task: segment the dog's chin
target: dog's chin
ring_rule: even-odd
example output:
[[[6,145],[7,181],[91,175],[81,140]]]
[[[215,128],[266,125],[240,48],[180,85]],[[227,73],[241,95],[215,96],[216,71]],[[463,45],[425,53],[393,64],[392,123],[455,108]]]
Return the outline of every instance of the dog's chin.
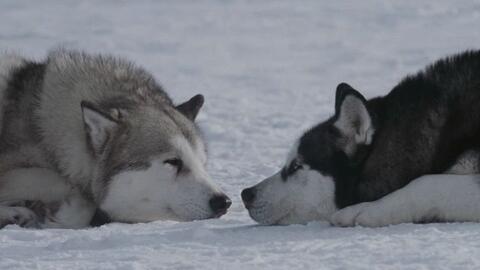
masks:
[[[152,212],[148,213],[120,213],[113,211],[102,210],[100,209],[96,211],[101,215],[96,215],[92,221],[92,223],[98,226],[110,222],[133,223],[146,223],[156,221],[167,221],[188,222],[197,220],[214,219],[219,218],[227,213],[227,210],[217,213],[213,213],[212,211],[195,206],[191,211],[183,211],[177,207],[177,212],[173,206],[165,206],[159,208],[160,211],[156,213]]]
[[[253,219],[261,225],[268,226],[282,226],[289,225],[292,223],[289,223],[287,217],[274,218],[266,217],[261,217],[263,218],[259,218]]]
[[[250,209],[249,212],[250,217],[261,225],[272,226],[283,226],[296,224],[303,225],[316,220],[315,218],[302,216],[296,213],[295,209],[290,209],[287,211],[283,211],[280,213],[276,213],[276,215],[268,215],[257,213],[256,209]]]
[[[174,212],[170,207],[162,208],[162,211],[158,213],[138,213],[140,212],[133,213],[129,212],[125,213],[121,212],[98,209],[97,212],[91,222],[94,224],[102,225],[107,222],[112,222],[127,223],[131,224],[136,223],[145,223],[157,221],[168,221],[166,220],[175,221],[190,221],[189,219],[183,218],[179,215]]]
[[[255,221],[261,225],[269,226],[280,225],[289,225],[288,221],[291,213],[291,211],[285,211],[281,213],[277,213],[276,215],[266,215],[264,214],[265,210],[255,209],[257,208],[252,208],[248,210],[250,217]]]
[[[217,219],[221,217],[227,213],[227,210],[223,210],[225,211],[220,211],[222,212],[212,214],[212,216],[208,218],[211,219]]]
[[[227,213],[227,210],[218,213],[214,213],[214,212],[208,209],[204,209],[203,207],[194,206],[193,208],[191,206],[187,208],[192,208],[190,211],[183,211],[181,210],[177,212],[174,208],[170,207],[169,206],[167,210],[170,221],[171,220],[183,222],[186,222],[198,220],[215,219],[219,218]],[[192,213],[192,210],[196,210],[194,211]],[[179,210],[178,207],[177,210]]]

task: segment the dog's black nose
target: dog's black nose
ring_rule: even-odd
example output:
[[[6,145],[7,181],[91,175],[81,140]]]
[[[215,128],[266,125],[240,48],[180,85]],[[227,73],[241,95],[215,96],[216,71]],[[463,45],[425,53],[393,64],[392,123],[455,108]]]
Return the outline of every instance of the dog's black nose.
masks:
[[[255,193],[254,188],[246,188],[248,189],[244,189],[241,193],[241,196],[244,203],[247,208],[252,203],[255,198]]]
[[[209,202],[210,207],[214,213],[218,215],[222,215],[226,213],[227,209],[231,206],[232,203],[230,199],[225,195],[216,195],[210,199]]]

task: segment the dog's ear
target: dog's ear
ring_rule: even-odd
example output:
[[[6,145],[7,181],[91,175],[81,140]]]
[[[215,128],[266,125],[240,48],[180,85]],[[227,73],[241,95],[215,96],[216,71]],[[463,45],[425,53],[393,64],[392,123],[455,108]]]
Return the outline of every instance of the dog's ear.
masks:
[[[361,94],[346,83],[342,83],[337,86],[335,106],[335,119],[334,126],[339,129],[346,138],[348,142],[346,143],[345,148],[347,154],[352,155],[355,151],[357,145],[362,144],[367,145],[371,144],[374,130],[371,117],[366,105],[366,99]]]
[[[98,107],[91,103],[86,101],[82,101],[81,104],[82,115],[86,134],[87,138],[87,141],[96,154],[101,154],[104,150],[106,144],[111,136],[112,131],[118,124],[118,120],[113,116],[108,113],[101,110]]]
[[[200,94],[193,96],[190,100],[189,100],[177,106],[176,109],[179,111],[189,119],[193,121],[194,121],[197,116],[199,111],[203,105],[204,103],[204,96]]]

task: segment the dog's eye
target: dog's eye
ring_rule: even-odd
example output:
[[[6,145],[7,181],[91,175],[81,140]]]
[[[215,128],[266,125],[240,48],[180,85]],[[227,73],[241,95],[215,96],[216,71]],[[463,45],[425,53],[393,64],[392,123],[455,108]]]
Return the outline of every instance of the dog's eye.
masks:
[[[303,165],[297,161],[293,161],[288,167],[284,167],[281,172],[281,176],[284,181],[286,181],[287,177],[293,174],[297,171],[303,168]]]
[[[168,159],[163,162],[166,164],[168,164],[172,166],[176,167],[178,172],[183,168],[183,161],[181,159],[175,158],[171,158],[173,159]]]
[[[288,175],[291,175],[300,169],[304,168],[303,167],[303,165],[299,162],[296,160],[294,161],[290,164],[290,165],[288,169]]]
[[[303,168],[303,165],[297,162],[296,162],[292,163],[290,170],[292,174],[293,173]]]

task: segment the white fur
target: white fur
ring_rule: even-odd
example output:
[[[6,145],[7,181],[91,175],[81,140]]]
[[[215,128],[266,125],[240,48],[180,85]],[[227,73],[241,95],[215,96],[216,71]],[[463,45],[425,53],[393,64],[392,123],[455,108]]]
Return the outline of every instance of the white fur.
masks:
[[[369,227],[374,227],[411,222],[419,222],[432,220],[449,221],[473,221],[480,222],[480,175],[428,175],[416,179],[403,188],[392,193],[376,201],[358,204],[340,210],[333,215],[331,219],[332,224],[339,226],[353,226],[357,225]]]
[[[52,217],[46,219],[44,223],[39,225],[43,228],[70,228],[74,229],[83,228],[89,226],[91,220],[94,214],[96,207],[91,201],[85,199],[77,189],[73,189],[67,195],[61,202],[59,209],[54,213]]]
[[[209,200],[215,195],[222,192],[210,180],[209,176],[205,169],[203,161],[203,153],[197,152],[184,137],[175,137],[171,141],[174,150],[151,161],[151,165],[147,170],[126,171],[115,176],[112,180],[105,198],[99,207],[108,213],[115,220],[127,222],[140,222],[171,219],[176,220],[191,220],[208,218],[214,215],[209,206]],[[179,158],[183,161],[185,171],[177,173],[177,168],[163,162],[174,157]]]
[[[480,156],[478,152],[476,151],[467,151],[458,158],[455,165],[450,168],[450,169],[445,172],[448,174],[475,174],[480,172],[478,165],[478,161],[480,160]]]
[[[309,168],[306,164],[302,168],[285,180],[281,179],[280,172],[266,179],[254,187],[255,191],[255,199],[249,208],[249,213],[252,218],[258,222],[264,224],[281,224],[304,223],[316,220],[327,220],[333,212],[337,211],[334,200],[334,192],[335,188],[333,179]],[[297,156],[298,141],[287,158],[287,165]]]

